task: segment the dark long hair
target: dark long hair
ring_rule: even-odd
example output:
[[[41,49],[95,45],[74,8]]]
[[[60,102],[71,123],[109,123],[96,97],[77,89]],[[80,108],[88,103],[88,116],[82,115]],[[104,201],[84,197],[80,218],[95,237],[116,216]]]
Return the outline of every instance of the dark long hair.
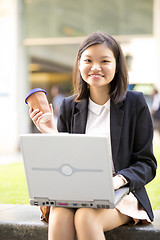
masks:
[[[120,46],[114,38],[108,34],[103,32],[95,32],[91,34],[83,41],[78,51],[75,63],[73,70],[73,79],[74,93],[76,93],[77,94],[76,101],[79,101],[88,97],[89,96],[89,92],[87,84],[82,78],[78,67],[79,61],[83,52],[89,47],[93,45],[102,44],[106,44],[107,48],[108,46],[113,53],[113,54],[116,60],[116,71],[115,75],[113,79],[110,83],[110,96],[113,102],[116,103],[121,102],[125,98],[128,86],[128,74],[126,60]]]

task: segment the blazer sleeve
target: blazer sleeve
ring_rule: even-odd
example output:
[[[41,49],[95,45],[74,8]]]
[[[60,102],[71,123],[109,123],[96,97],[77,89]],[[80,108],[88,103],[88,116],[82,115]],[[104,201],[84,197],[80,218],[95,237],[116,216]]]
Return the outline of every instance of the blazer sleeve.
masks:
[[[62,102],[60,109],[60,111],[57,124],[58,132],[67,132],[67,127],[65,119],[66,118],[65,103],[65,98]]]
[[[130,119],[129,123],[130,125],[130,130],[132,127],[134,121],[134,132],[133,129],[132,130],[134,133],[134,138],[132,133],[133,142],[133,145],[131,155],[130,163],[129,167],[123,169],[118,172],[118,174],[122,174],[128,181],[129,179],[129,185],[130,191],[132,191],[138,189],[142,187],[152,180],[155,177],[157,164],[153,152],[152,144],[153,134],[153,126],[151,116],[147,105],[143,95],[142,93],[138,93],[136,97],[135,112],[134,116]],[[130,108],[134,106],[128,106]],[[127,111],[128,113],[129,115],[129,111]]]
[[[60,108],[59,119],[58,117],[57,127],[59,132],[66,132],[71,133],[72,124],[74,112],[75,104],[75,100],[74,102],[75,95],[73,96],[68,97],[64,99],[63,100]]]

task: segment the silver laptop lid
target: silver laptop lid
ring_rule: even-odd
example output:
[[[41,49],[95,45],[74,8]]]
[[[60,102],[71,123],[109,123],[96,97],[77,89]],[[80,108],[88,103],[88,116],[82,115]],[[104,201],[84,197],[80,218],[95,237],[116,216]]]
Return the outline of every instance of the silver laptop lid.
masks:
[[[47,199],[51,201],[61,201],[62,203],[66,201],[73,202],[81,202],[108,201],[110,205],[114,205],[114,195],[112,177],[111,157],[108,138],[105,136],[91,136],[83,134],[59,134],[54,134],[56,135],[44,134],[29,134],[20,136],[26,175],[30,200],[31,199]]]

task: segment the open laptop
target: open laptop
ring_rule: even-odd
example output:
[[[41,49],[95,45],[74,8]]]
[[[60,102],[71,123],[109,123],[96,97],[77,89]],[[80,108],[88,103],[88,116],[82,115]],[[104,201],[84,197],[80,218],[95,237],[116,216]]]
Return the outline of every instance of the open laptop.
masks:
[[[24,163],[30,201],[30,205],[37,205],[41,206],[45,205],[50,206],[68,207],[77,208],[83,207],[102,208],[114,208],[117,203],[121,200],[124,195],[128,193],[128,188],[124,187],[116,191],[113,190],[112,173],[112,162],[108,138],[105,136],[97,136],[81,134],[66,134],[60,133],[55,135],[47,134],[31,134],[21,135],[20,139]]]

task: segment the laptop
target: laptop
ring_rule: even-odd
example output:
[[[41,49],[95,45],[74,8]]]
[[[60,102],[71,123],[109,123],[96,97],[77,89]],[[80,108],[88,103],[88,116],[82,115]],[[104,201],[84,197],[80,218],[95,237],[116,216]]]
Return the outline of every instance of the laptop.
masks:
[[[20,135],[20,140],[27,182],[30,201],[30,205],[63,207],[78,208],[84,207],[99,208],[114,208],[118,203],[129,191],[128,187],[123,187],[116,191],[113,190],[112,171],[112,162],[108,137],[104,136],[97,136],[82,134],[71,134],[59,133],[57,134],[28,134]]]

